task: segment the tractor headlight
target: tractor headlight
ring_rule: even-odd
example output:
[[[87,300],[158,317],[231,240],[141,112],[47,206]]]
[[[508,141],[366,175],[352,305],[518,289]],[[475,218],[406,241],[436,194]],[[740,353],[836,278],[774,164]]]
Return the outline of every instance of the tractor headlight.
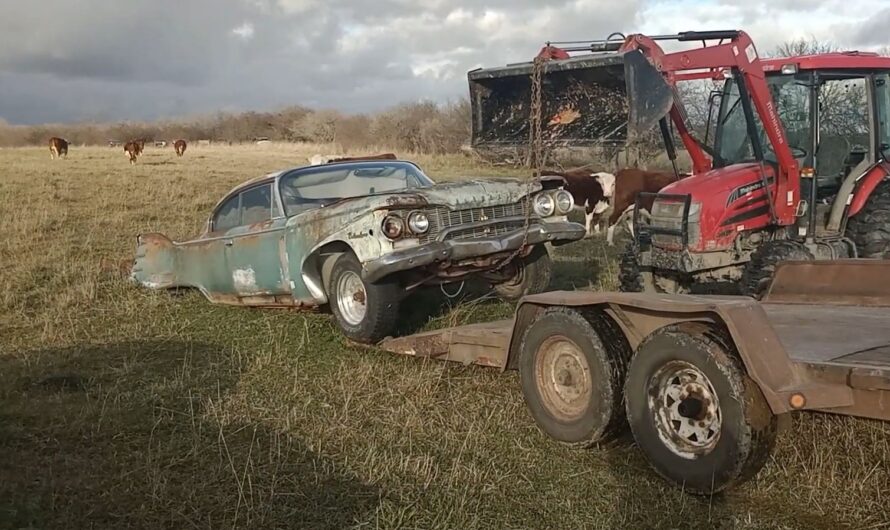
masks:
[[[569,213],[574,206],[574,200],[572,194],[565,190],[555,192],[554,197],[556,205],[556,210],[558,214],[565,215]]]
[[[536,214],[541,217],[547,217],[554,214],[556,206],[555,201],[551,195],[545,193],[541,193],[534,198],[533,209]]]
[[[426,213],[418,211],[410,214],[408,218],[408,228],[415,234],[421,235],[428,232],[430,228],[430,222]]]
[[[404,223],[402,219],[394,215],[387,215],[382,222],[382,230],[384,234],[388,239],[393,240],[398,239],[402,234],[404,230]]]

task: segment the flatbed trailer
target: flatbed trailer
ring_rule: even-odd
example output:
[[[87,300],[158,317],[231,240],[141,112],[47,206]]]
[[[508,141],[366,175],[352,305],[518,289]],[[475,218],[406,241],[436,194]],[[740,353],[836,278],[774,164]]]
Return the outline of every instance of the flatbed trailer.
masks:
[[[805,410],[890,420],[890,260],[844,260],[833,262],[787,262],[780,265],[767,295],[760,301],[742,297],[585,292],[551,292],[524,298],[518,305],[513,319],[451,328],[386,340],[379,346],[391,352],[519,371],[526,405],[542,431],[558,441],[585,448],[618,435],[629,426],[635,440],[657,472],[692,492],[707,494],[725,489],[757,474],[773,448],[780,414]]]

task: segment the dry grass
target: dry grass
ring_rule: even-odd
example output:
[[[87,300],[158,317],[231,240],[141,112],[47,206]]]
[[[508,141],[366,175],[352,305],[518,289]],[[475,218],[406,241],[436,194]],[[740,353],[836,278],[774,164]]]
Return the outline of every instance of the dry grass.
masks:
[[[51,162],[45,148],[0,150],[0,451],[0,527],[190,527],[581,528],[875,528],[890,521],[890,428],[882,423],[817,415],[796,416],[773,458],[756,481],[724,496],[707,499],[688,496],[658,479],[628,440],[590,452],[566,449],[541,436],[524,409],[515,374],[422,361],[352,347],[341,338],[325,315],[215,307],[196,295],[173,296],[141,290],[98,270],[99,260],[131,254],[136,232],[158,229],[180,238],[196,233],[216,199],[246,177],[304,162],[306,155],[328,149],[287,147],[190,148],[184,159],[151,147],[134,168],[117,149],[73,149],[69,160]],[[558,286],[612,288],[615,256],[597,240],[562,250]],[[424,316],[420,325],[481,319],[510,312],[504,303],[481,302]],[[506,171],[476,167],[468,158],[418,156],[419,163],[438,179]]]

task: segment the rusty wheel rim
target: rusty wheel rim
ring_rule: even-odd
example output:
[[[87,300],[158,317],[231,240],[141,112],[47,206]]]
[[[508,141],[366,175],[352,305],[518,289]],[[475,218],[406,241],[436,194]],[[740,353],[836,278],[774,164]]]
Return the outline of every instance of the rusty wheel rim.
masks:
[[[684,361],[671,361],[663,366],[650,378],[648,392],[648,405],[655,422],[658,434],[663,443],[674,453],[684,458],[693,459],[712,451],[720,438],[722,417],[716,392],[707,376],[699,369],[693,365]]]
[[[363,282],[357,273],[350,271],[346,271],[339,278],[337,284],[337,305],[344,320],[349,324],[355,326],[360,325],[364,320],[367,313],[367,293]]]
[[[580,348],[566,337],[557,335],[547,338],[538,349],[535,359],[536,384],[544,406],[551,415],[565,422],[577,420],[584,414],[588,407],[592,391],[592,380],[587,360]]]

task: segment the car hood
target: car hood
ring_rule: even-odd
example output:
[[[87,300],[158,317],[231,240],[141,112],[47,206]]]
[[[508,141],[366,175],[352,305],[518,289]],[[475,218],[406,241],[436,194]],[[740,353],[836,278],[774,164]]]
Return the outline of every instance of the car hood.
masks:
[[[465,179],[459,181],[439,184],[426,188],[413,189],[398,193],[387,194],[387,204],[394,206],[407,206],[440,205],[456,208],[468,208],[499,204],[512,204],[518,202],[527,195],[543,189],[539,181],[533,180],[525,182],[517,179],[496,178],[492,179]]]

